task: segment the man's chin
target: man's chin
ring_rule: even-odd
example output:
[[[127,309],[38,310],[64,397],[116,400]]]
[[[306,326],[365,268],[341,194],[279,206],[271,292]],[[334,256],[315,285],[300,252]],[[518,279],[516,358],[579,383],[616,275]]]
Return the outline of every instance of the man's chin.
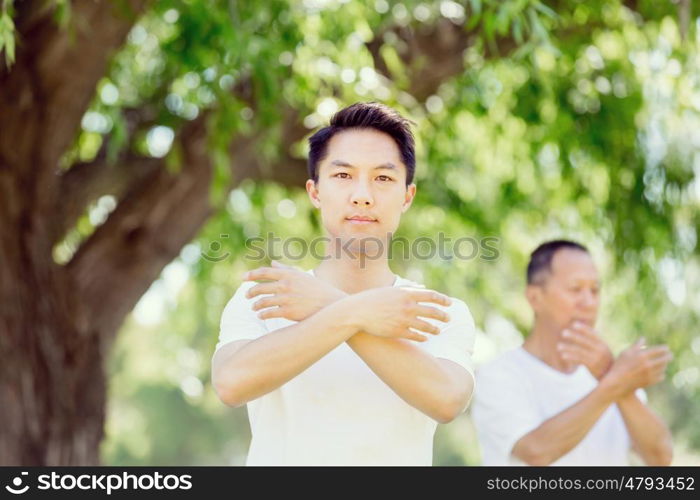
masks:
[[[357,235],[347,240],[346,247],[354,253],[366,255],[368,254],[373,255],[377,255],[383,253],[386,246],[386,241],[383,239],[373,235]]]
[[[331,236],[331,244],[333,248],[342,252],[357,255],[368,255],[377,256],[383,254],[387,246],[387,239],[374,234],[363,234],[359,233],[345,233],[341,235]]]

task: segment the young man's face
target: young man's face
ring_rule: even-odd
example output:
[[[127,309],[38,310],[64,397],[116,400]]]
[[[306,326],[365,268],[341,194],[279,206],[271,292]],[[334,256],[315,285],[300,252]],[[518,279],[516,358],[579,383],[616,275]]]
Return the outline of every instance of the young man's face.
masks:
[[[570,326],[573,321],[580,321],[593,328],[596,320],[599,306],[599,279],[597,271],[591,256],[586,252],[580,250],[564,248],[557,251],[552,258],[550,274],[546,274],[542,285],[528,285],[528,298],[539,320],[545,321],[562,329]]]
[[[396,142],[387,134],[371,129],[350,129],[333,135],[328,144],[326,157],[317,166],[318,182],[309,179],[306,185],[311,201],[321,212],[323,224],[332,239],[338,238],[344,243],[352,239],[353,243],[348,246],[354,250],[377,251],[372,241],[379,240],[386,244],[388,233],[393,234],[399,224],[401,214],[409,208],[415,195],[415,185],[406,186],[407,169],[403,162]]]

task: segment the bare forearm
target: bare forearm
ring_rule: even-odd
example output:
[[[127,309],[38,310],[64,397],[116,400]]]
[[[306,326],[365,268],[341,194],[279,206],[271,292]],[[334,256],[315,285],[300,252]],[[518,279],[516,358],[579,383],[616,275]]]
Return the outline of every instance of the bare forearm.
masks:
[[[451,421],[464,407],[470,399],[473,387],[473,381],[470,375],[461,367],[448,361],[438,359],[420,349],[416,343],[408,340],[377,337],[360,331],[347,340],[348,344],[387,385],[406,402],[439,422]]]
[[[629,433],[635,449],[647,465],[670,465],[673,453],[672,438],[669,430],[660,418],[649,408],[640,401],[634,393],[630,394],[618,400],[617,404]]]
[[[334,303],[299,323],[274,331],[243,346],[223,363],[216,377],[222,382],[228,403],[234,406],[239,406],[270,392],[276,389],[302,372],[355,333],[356,329],[344,304]]]
[[[512,454],[530,465],[548,465],[557,460],[570,451],[583,439],[604,412],[614,400],[614,397],[606,387],[600,384],[591,393],[567,409],[543,422],[540,426],[527,434],[514,445]]]

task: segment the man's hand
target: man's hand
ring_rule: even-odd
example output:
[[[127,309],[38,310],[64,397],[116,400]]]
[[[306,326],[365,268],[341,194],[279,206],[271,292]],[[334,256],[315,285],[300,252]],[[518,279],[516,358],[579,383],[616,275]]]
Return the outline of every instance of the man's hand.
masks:
[[[440,329],[419,317],[430,318],[445,322],[449,321],[449,315],[438,308],[420,304],[426,302],[448,306],[451,302],[447,296],[431,290],[402,287],[382,287],[368,290],[349,296],[343,299],[352,310],[357,312],[356,319],[358,329],[373,335],[388,338],[403,338],[422,342],[427,340],[426,336],[413,330],[435,335],[439,333]]]
[[[594,329],[584,323],[575,320],[570,328],[565,329],[562,333],[562,341],[558,343],[557,347],[561,357],[565,362],[577,365],[582,364],[587,367],[592,374],[599,380],[604,376],[613,364],[613,356],[608,346]]]
[[[247,291],[246,298],[252,298],[259,295],[272,294],[267,297],[262,297],[253,304],[253,310],[260,311],[257,316],[263,319],[280,317],[295,321],[301,321],[309,317],[331,303],[346,296],[344,292],[303,271],[273,261],[272,267],[261,267],[244,274],[244,281],[270,280],[263,283],[259,283]]]
[[[628,395],[638,388],[646,387],[657,383],[664,379],[667,365],[673,358],[672,354],[667,346],[663,345],[646,347],[642,338],[619,355],[601,382],[611,387],[617,398]]]

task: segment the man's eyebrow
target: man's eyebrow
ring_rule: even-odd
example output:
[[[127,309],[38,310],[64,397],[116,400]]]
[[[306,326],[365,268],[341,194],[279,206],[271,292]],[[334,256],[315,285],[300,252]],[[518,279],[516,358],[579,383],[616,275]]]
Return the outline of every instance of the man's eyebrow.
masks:
[[[579,284],[583,283],[585,284],[589,282],[596,286],[601,287],[602,285],[600,280],[589,280],[585,278],[574,278],[571,282],[571,284]]]
[[[355,168],[355,166],[346,162],[342,160],[332,160],[331,165],[342,167]],[[382,169],[395,170],[396,166],[390,162],[388,162],[377,166],[373,168],[378,169]]]

